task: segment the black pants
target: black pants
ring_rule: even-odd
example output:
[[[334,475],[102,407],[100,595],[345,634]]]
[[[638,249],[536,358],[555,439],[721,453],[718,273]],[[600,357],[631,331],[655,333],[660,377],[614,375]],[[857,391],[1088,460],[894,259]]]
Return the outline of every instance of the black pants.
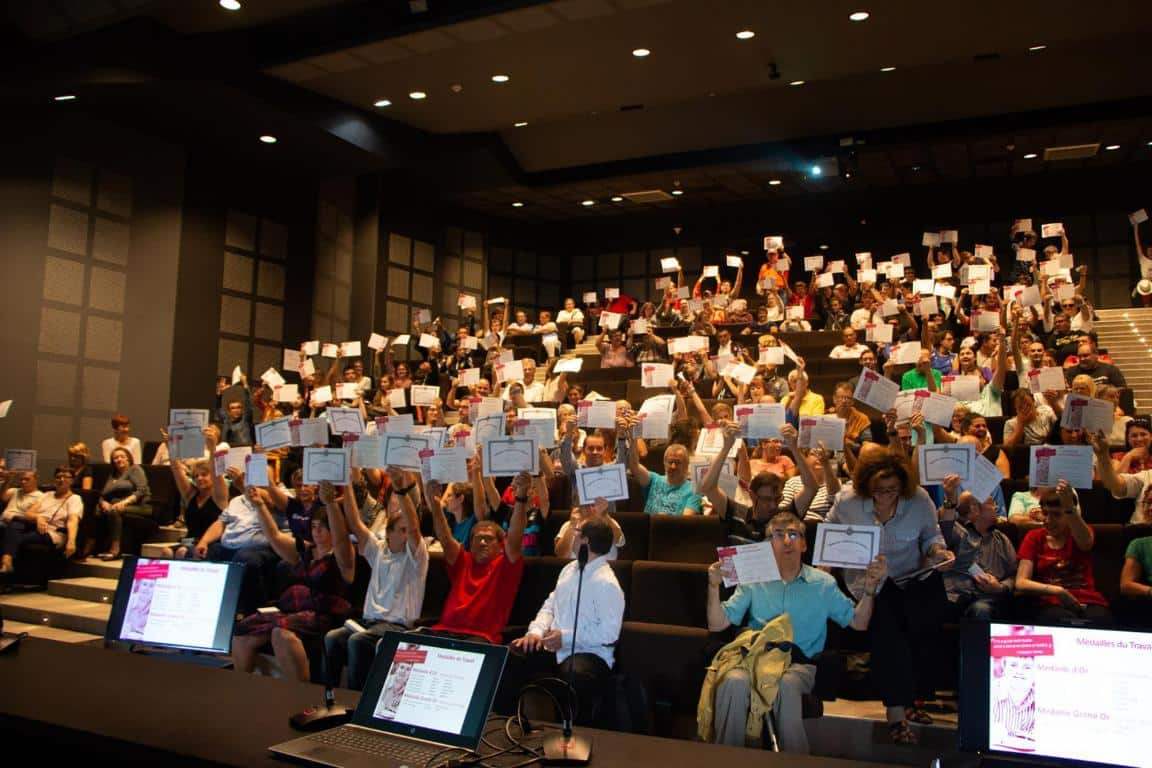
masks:
[[[602,697],[612,670],[600,656],[589,653],[577,653],[558,664],[554,652],[536,652],[528,654],[510,654],[504,673],[497,698],[498,710],[507,714],[513,714],[522,688],[535,680],[546,677],[557,677],[567,682],[573,670],[577,705],[574,723],[581,725],[591,725],[600,709]],[[526,712],[530,719],[551,719],[559,716],[546,694],[533,691],[526,698]],[[562,707],[568,708],[570,700],[566,686],[553,683],[542,684],[555,695]],[[548,702],[542,710],[539,702]]]
[[[948,606],[943,580],[937,573],[922,581],[914,580],[901,588],[891,580],[886,581],[877,596],[870,625],[872,680],[886,706],[912,706],[914,701],[935,698],[935,681],[933,677],[941,628]]]
[[[242,585],[238,605],[238,612],[246,617],[275,597],[272,593],[272,587],[275,577],[276,564],[281,561],[269,545],[236,549],[225,548],[218,541],[208,546],[207,557],[208,561],[241,563],[244,567]]]
[[[1112,612],[1108,607],[1099,605],[1086,605],[1083,612],[1075,612],[1061,605],[1052,605],[1036,600],[1029,600],[1022,605],[1020,618],[1042,624],[1086,624],[1094,626],[1111,626],[1113,622]]]

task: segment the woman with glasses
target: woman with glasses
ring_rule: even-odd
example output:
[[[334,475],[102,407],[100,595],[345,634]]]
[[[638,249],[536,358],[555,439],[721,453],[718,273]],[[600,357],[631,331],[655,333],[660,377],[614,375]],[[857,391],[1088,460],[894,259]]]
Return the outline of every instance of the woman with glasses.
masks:
[[[50,545],[62,550],[68,559],[76,552],[76,537],[83,511],[83,505],[80,497],[72,492],[73,475],[69,466],[59,466],[55,473],[53,494],[41,494],[28,509],[19,515],[8,520],[3,530],[3,546],[0,561],[0,573],[10,573],[14,570],[15,560],[23,548],[31,544],[41,544]],[[34,479],[35,473],[24,473]]]
[[[1117,473],[1128,474],[1133,474],[1152,468],[1152,459],[1149,448],[1152,443],[1152,420],[1144,416],[1131,418],[1125,426],[1123,449],[1119,454],[1113,452],[1113,464]]]
[[[1019,545],[1016,593],[1031,599],[1019,602],[1018,609],[1030,622],[1046,623],[1068,621],[1086,622],[1098,625],[1110,625],[1112,618],[1107,601],[1095,588],[1091,552],[1094,540],[1093,530],[1083,520],[1076,495],[1066,481],[1061,480],[1056,488],[1043,489],[1038,497],[1045,524],[1028,532]]]
[[[854,407],[854,386],[848,381],[838,383],[835,387],[833,398],[833,407],[828,409],[828,415],[835,415],[845,421],[845,443],[852,444],[857,450],[864,442],[872,440],[871,421],[867,415]],[[831,450],[839,450],[841,446],[834,446]]]
[[[955,555],[948,549],[938,524],[936,508],[926,491],[915,483],[907,465],[894,455],[873,453],[860,458],[851,485],[838,493],[826,522],[865,526],[880,526],[879,554],[885,556],[888,578],[875,589],[876,603],[869,631],[873,676],[885,705],[891,736],[895,744],[915,744],[918,739],[908,723],[931,723],[931,717],[920,708],[917,702],[935,698],[934,673],[940,630],[949,605],[939,570],[950,567]],[[844,570],[846,586],[857,600],[870,595],[863,568]]]
[[[728,497],[725,491],[720,488],[719,482],[727,457],[740,434],[741,428],[739,422],[729,421],[723,424],[724,441],[720,451],[715,455],[700,485],[700,493],[712,503],[713,514],[728,521],[729,543],[742,544],[765,540],[766,525],[780,510],[784,482],[781,476],[765,471],[753,476],[748,486],[753,505],[749,506]],[[792,427],[785,425],[782,431],[790,429],[795,433]]]

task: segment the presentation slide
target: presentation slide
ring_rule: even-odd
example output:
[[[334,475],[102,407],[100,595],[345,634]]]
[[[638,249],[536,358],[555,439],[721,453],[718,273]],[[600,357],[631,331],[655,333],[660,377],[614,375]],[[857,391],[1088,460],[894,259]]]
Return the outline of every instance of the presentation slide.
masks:
[[[462,730],[484,660],[482,654],[447,649],[413,643],[401,643],[398,647],[374,712],[376,718],[458,735]]]
[[[210,649],[214,645],[220,609],[228,574],[228,566],[219,564],[141,559],[137,563],[119,640],[151,644],[158,644]]]
[[[989,746],[993,750],[1127,766],[1152,765],[1152,757],[1147,750],[1147,737],[1152,725],[1152,635],[1130,632],[992,624],[990,637]]]

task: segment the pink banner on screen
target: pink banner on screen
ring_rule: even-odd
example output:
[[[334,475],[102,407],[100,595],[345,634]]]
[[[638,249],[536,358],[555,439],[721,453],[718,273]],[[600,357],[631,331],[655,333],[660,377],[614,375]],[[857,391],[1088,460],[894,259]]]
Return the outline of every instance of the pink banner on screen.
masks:
[[[394,656],[394,662],[407,663],[421,664],[426,661],[427,651],[419,650],[397,650]]]
[[[167,579],[169,570],[169,564],[165,563],[150,563],[148,564],[138,564],[134,573],[134,580],[147,579]]]
[[[991,646],[991,654],[992,658],[1031,656],[1054,656],[1053,636],[1049,635],[1014,635],[1012,636],[995,636],[990,638]]]

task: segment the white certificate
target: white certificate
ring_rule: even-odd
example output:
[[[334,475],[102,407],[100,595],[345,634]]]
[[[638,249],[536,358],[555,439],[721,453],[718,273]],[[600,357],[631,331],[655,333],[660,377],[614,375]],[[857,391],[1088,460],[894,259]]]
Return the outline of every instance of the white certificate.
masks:
[[[467,368],[458,371],[458,386],[465,386],[470,387],[478,384],[480,377],[480,368]]]
[[[625,500],[629,499],[626,468],[623,464],[613,463],[594,467],[577,469],[575,473],[576,488],[578,496],[582,503],[588,504],[599,498],[603,498],[608,501]]]
[[[353,434],[360,435],[364,433],[364,422],[362,412],[357,408],[332,407],[327,409],[327,415],[330,422],[331,432],[337,435]]]
[[[375,332],[371,332],[369,341],[367,342],[367,346],[371,349],[378,351],[382,350],[386,347],[388,338]]]
[[[1016,260],[1022,262],[1036,262],[1036,253],[1034,249],[1020,247],[1016,251]]]
[[[289,422],[292,433],[292,446],[298,446],[327,445],[329,438],[329,424],[324,418],[311,418],[307,419],[300,419]]]
[[[822,269],[824,262],[824,257],[820,255],[813,256],[808,256],[804,257],[804,269],[807,271],[816,271]]]
[[[782,347],[776,346],[760,347],[758,363],[761,365],[783,365],[784,361],[784,351]]]
[[[301,344],[301,353],[305,356],[312,356],[320,353],[320,340],[309,340]]]
[[[660,259],[662,273],[672,273],[680,270],[680,265],[678,261],[675,257],[668,257]]]
[[[283,349],[282,360],[282,368],[286,371],[297,371],[300,367],[302,363],[302,359],[301,352],[297,349]]]
[[[260,376],[261,380],[271,388],[275,389],[275,387],[282,386],[286,383],[285,379],[282,376],[274,367],[270,367]]]
[[[413,405],[420,406],[432,406],[436,405],[439,398],[439,386],[417,385],[413,384],[411,388],[412,399]]]
[[[1042,300],[1038,286],[1016,286],[1009,290],[1009,296],[1022,306],[1038,306],[1042,304]]]
[[[818,275],[816,283],[817,287],[833,287],[835,283],[835,277],[833,273],[829,272],[825,272]]]
[[[915,365],[919,360],[922,349],[920,342],[916,341],[910,341],[892,345],[890,349],[890,360],[896,364],[910,364]]]
[[[799,418],[800,427],[797,445],[801,448],[816,448],[821,441],[827,450],[832,451],[840,450],[844,442],[846,421],[836,415],[821,415],[819,416],[803,416]]]
[[[708,265],[703,267],[702,277],[709,278],[707,277],[719,278],[719,265]]]
[[[169,424],[178,425],[197,426],[202,428],[208,426],[209,422],[209,411],[206,409],[170,409],[170,413]]]
[[[438,337],[430,334],[421,333],[419,339],[418,346],[425,349],[436,348],[440,347],[440,341]]]
[[[746,545],[716,548],[725,587],[749,584],[777,581],[781,579],[774,551],[770,540]]]
[[[638,415],[640,419],[640,437],[651,440],[667,440],[672,416],[675,405],[675,396],[670,395],[659,395],[646,399],[641,405]]]
[[[550,449],[556,446],[556,433],[555,420],[519,418],[513,423],[513,434],[522,437],[530,437],[536,440],[538,447]]]
[[[336,358],[339,354],[339,345],[332,343],[326,343],[328,342],[322,344],[321,349],[321,356],[327,358]]]
[[[723,447],[724,437],[723,428],[718,424],[705,425],[700,431],[694,456],[713,456],[720,453]],[[743,444],[743,439],[737,439],[728,454],[728,458],[734,458]]]
[[[322,405],[331,402],[333,398],[332,386],[326,385],[315,389],[311,394],[311,399],[314,404]]]
[[[204,436],[203,427],[195,425],[171,424],[168,428],[168,435],[169,455],[172,460],[193,459],[199,459],[203,458],[206,445]]]
[[[745,385],[750,384],[756,373],[756,368],[743,362],[739,362],[729,368],[728,375],[737,382]]]
[[[922,238],[922,245],[928,247],[938,247],[940,244],[940,235],[936,232],[924,232]]]
[[[733,471],[733,461],[729,459],[722,464],[718,480],[718,486],[729,499],[735,499],[739,488],[739,482]],[[715,457],[706,457],[702,459],[697,459],[690,462],[689,468],[693,491],[701,495],[705,478],[712,464]]]
[[[251,454],[245,457],[244,476],[244,482],[246,486],[253,487],[266,487],[270,485],[268,467],[267,455],[262,453],[260,454]]]
[[[933,280],[941,280],[951,278],[953,274],[952,269],[952,265],[949,263],[934,265],[932,269]]]
[[[866,325],[866,341],[885,343],[891,343],[893,338],[893,326],[886,323],[870,323]]]
[[[376,435],[363,435],[351,444],[351,456],[352,466],[363,468],[386,469],[382,452],[384,435],[378,434]]]
[[[407,434],[411,434],[415,431],[414,416],[411,414],[398,414],[396,415],[391,415],[376,419],[378,433]]]
[[[506,433],[506,422],[504,413],[477,417],[473,423],[472,432],[473,446],[478,442],[504,437]]]
[[[1029,483],[1031,487],[1054,487],[1062,478],[1073,488],[1088,489],[1092,488],[1093,458],[1091,446],[1060,446],[1040,445],[1030,447]]]
[[[505,363],[500,363],[495,366],[495,373],[497,382],[501,383],[524,380],[524,370],[522,360],[514,360],[513,362]]]
[[[674,378],[674,369],[673,365],[656,363],[643,363],[641,380],[643,388],[667,388]]]
[[[484,397],[479,400],[475,415],[478,417],[490,416],[504,413],[504,401],[498,397]]]
[[[553,369],[555,374],[564,373],[578,373],[582,370],[583,359],[578,357],[559,360]]]
[[[1042,238],[1059,237],[1064,231],[1062,223],[1054,223],[1041,224],[1041,234]]]
[[[413,433],[409,434],[386,433],[384,437],[381,450],[385,466],[401,468],[412,471],[421,471],[420,451],[433,449],[437,439],[433,436]]]
[[[402,387],[397,387],[389,390],[387,398],[390,406],[394,409],[398,409],[407,407],[407,396],[406,389]]]
[[[893,407],[900,390],[900,386],[872,369],[863,368],[859,377],[854,396],[856,400],[883,413],[888,411]]]
[[[857,525],[826,523],[821,523],[817,526],[813,556],[813,565],[854,569],[865,569],[879,554],[882,528],[875,525]]]
[[[305,448],[303,452],[303,484],[308,485],[317,485],[326,480],[336,485],[348,485],[350,481],[350,460],[348,448]]]
[[[922,389],[915,392],[914,412],[922,413],[926,422],[951,429],[952,418],[957,402],[956,398]]]
[[[578,426],[583,427],[613,429],[616,425],[616,405],[614,400],[602,400],[592,401],[584,400],[577,402]]]
[[[961,489],[972,494],[979,503],[991,497],[1004,478],[1003,474],[998,467],[978,453],[972,467],[972,473],[969,480],[961,483]]]
[[[915,279],[913,282],[913,290],[916,294],[923,295],[933,295],[935,280],[929,277],[928,279]]]
[[[741,256],[737,255],[726,255],[726,265],[729,267],[734,267],[738,268],[743,266],[743,262]]]
[[[436,448],[426,462],[428,473],[432,480],[441,483],[469,483],[467,461],[471,454],[469,450],[463,447],[453,448]]]
[[[943,392],[961,402],[965,402],[978,400],[980,396],[980,384],[982,377],[978,374],[971,375],[953,375],[943,376],[941,381]]]
[[[951,300],[955,299],[957,290],[955,286],[939,282],[937,282],[934,288],[934,295],[941,298],[945,298]]]
[[[19,472],[37,472],[37,451],[32,449],[6,449],[4,454],[6,467],[8,471]]]
[[[302,379],[315,376],[316,370],[314,362],[310,359],[303,359],[299,367],[298,372]]]
[[[980,310],[972,310],[970,317],[970,329],[977,332],[993,332],[1000,328],[1000,314],[994,311]]]
[[[1049,390],[1064,391],[1067,387],[1066,379],[1062,368],[1056,367],[1046,367],[1038,369],[1033,369],[1027,372],[1029,389],[1034,393],[1041,393]]]
[[[649,324],[647,320],[642,318],[637,319],[632,321],[630,328],[632,335],[647,335],[649,332]]]
[[[940,310],[937,298],[934,295],[921,297],[916,304],[915,312],[923,317],[929,317],[932,315],[940,313]]]
[[[903,390],[898,392],[893,404],[896,414],[896,422],[900,424],[908,422],[913,415],[916,402],[915,393],[913,390]]]
[[[347,341],[343,342],[338,346],[344,357],[356,357],[361,356],[362,353],[361,342],[357,340],[355,341]]]
[[[440,427],[424,426],[415,426],[412,433],[426,435],[433,437],[432,448],[438,448],[446,447],[449,438],[448,431],[449,427]]]
[[[506,476],[515,475],[521,472],[527,472],[532,475],[539,475],[539,446],[533,438],[512,436],[487,439],[481,441],[483,461],[483,474],[487,477]]]
[[[735,413],[737,420],[741,426],[741,434],[743,438],[760,440],[780,437],[780,428],[785,422],[785,407],[778,403],[756,403],[736,406]]]
[[[921,445],[917,448],[919,465],[920,483],[924,485],[941,484],[947,475],[957,474],[962,482],[970,480],[976,453],[973,444],[963,444],[943,444]]]
[[[358,383],[343,382],[336,384],[335,389],[336,400],[354,400],[361,396]]]
[[[225,468],[234,468],[242,472],[245,470],[246,462],[247,457],[252,454],[252,450],[251,446],[243,446],[241,447],[232,447],[227,450],[225,461]]]
[[[1093,433],[1101,431],[1107,434],[1111,432],[1114,421],[1114,406],[1110,401],[1087,397],[1070,392],[1066,397],[1063,413],[1061,419],[1061,426],[1073,430],[1086,430]]]

